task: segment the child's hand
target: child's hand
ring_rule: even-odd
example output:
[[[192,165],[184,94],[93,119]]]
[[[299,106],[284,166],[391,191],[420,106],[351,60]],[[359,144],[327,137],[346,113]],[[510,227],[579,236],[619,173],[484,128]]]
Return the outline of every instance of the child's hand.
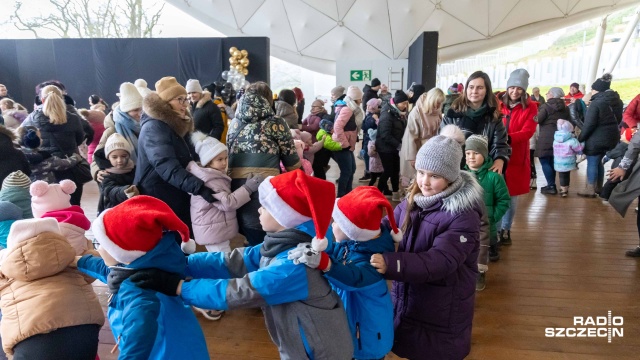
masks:
[[[76,256],[74,260],[69,264],[69,267],[77,268],[77,264],[80,259],[83,256]]]
[[[129,198],[139,195],[139,191],[135,185],[132,185],[125,189],[124,192],[128,199]]]
[[[386,273],[387,267],[386,263],[382,255],[383,254],[375,254],[371,256],[370,263],[379,273],[384,274]]]
[[[326,139],[327,135],[325,135],[327,134],[323,135],[320,141],[320,142],[324,143]]]

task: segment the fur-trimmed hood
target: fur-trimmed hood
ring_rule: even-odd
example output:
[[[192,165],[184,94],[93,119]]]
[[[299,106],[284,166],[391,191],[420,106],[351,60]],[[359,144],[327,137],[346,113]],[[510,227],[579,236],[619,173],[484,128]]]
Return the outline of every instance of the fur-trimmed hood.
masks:
[[[205,90],[202,94],[202,98],[197,102],[196,106],[197,110],[198,108],[202,108],[207,102],[212,101],[212,97],[210,92]]]
[[[144,97],[143,104],[143,110],[145,114],[154,119],[164,122],[181,137],[183,137],[194,130],[194,123],[188,111],[186,117],[187,118],[182,118],[174,111],[169,103],[165,101],[156,93],[151,93]]]
[[[483,203],[483,190],[482,188],[473,175],[465,171],[461,171],[460,174],[463,183],[461,188],[453,194],[442,200],[443,205],[442,208],[443,210],[453,214],[458,214],[472,209],[478,205]]]

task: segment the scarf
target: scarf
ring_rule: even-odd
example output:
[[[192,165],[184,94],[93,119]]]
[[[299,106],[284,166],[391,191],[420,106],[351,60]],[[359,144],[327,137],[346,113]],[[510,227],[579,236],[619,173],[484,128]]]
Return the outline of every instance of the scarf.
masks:
[[[133,149],[130,155],[130,158],[134,163],[137,162],[138,136],[140,132],[140,123],[134,119],[126,113],[122,111],[117,107],[113,112],[113,119],[115,124],[116,132],[121,135],[132,145]]]
[[[466,116],[470,118],[477,118],[481,117],[486,114],[487,108],[488,108],[486,103],[483,103],[482,106],[475,110],[469,107],[467,109],[465,113]]]
[[[135,165],[135,164],[130,158],[128,162],[123,169],[118,169],[114,167],[107,168],[106,171],[111,174],[126,174],[130,172],[134,169]]]
[[[287,229],[277,232],[270,232],[266,234],[260,250],[260,254],[265,257],[272,258],[283,252],[296,247],[300,243],[311,242],[312,237],[303,231],[295,229]]]
[[[460,176],[443,191],[437,194],[430,196],[425,196],[416,194],[414,197],[414,201],[416,205],[423,209],[426,209],[438,202],[448,197],[457,191],[461,188],[464,182],[461,176]]]

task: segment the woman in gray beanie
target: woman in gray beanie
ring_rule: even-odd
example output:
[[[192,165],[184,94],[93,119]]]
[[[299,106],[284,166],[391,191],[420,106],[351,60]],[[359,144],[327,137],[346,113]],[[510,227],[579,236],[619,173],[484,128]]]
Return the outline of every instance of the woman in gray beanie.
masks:
[[[570,114],[569,109],[565,104],[564,97],[565,95],[562,89],[558,87],[553,87],[546,93],[547,102],[541,105],[539,109],[538,114],[534,119],[539,125],[539,136],[536,145],[535,156],[539,158],[547,184],[547,186],[541,188],[541,193],[553,195],[557,194],[556,180],[556,172],[554,169],[554,155],[553,146],[554,136],[557,129],[557,121],[560,119],[570,119]]]
[[[511,240],[510,230],[516,209],[518,196],[529,193],[531,182],[529,141],[535,132],[537,124],[534,119],[538,112],[538,103],[531,100],[527,93],[529,73],[524,69],[516,69],[511,73],[507,83],[507,91],[497,94],[502,114],[502,120],[507,132],[511,149],[511,160],[505,172],[505,178],[511,199],[511,205],[499,224],[501,241],[503,245],[511,245]]]
[[[476,282],[478,274],[479,236],[484,205],[482,189],[472,175],[460,170],[462,148],[458,141],[444,135],[437,135],[428,140],[420,149],[416,157],[416,181],[408,188],[408,196],[394,210],[395,219],[402,225],[403,238],[399,245],[397,252],[371,255],[371,264],[389,280],[393,280],[394,323],[395,327],[393,352],[400,357],[414,359],[462,359],[470,353]],[[389,227],[388,219],[384,218],[383,225]],[[456,127],[457,133],[462,137],[461,131]]]

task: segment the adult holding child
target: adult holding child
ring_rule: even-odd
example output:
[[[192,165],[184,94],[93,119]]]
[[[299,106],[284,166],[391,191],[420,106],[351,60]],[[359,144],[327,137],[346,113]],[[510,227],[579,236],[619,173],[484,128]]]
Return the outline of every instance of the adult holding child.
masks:
[[[142,117],[140,134],[138,140],[138,151],[134,183],[141,194],[155,197],[167,203],[180,219],[191,228],[190,205],[190,194],[199,195],[209,202],[216,202],[213,191],[205,186],[204,182],[193,175],[186,170],[187,165],[193,160],[190,141],[187,137],[193,130],[193,121],[187,110],[188,102],[186,89],[176,81],[175,77],[164,77],[155,83],[156,92],[146,95],[143,102],[144,113]]]

